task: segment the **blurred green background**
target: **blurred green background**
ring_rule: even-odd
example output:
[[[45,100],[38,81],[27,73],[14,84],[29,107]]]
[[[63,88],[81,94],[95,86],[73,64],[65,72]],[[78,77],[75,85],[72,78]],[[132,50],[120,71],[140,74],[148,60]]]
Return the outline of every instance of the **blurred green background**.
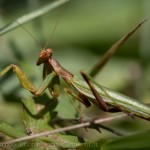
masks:
[[[48,41],[48,46],[54,50],[54,57],[67,69],[74,74],[79,75],[79,70],[84,69],[89,72],[95,64],[111,45],[127,33],[141,21],[150,16],[150,1],[148,0],[99,0],[70,0],[68,3],[52,11],[25,24],[24,27],[34,35],[42,46],[37,45],[33,39],[20,27],[0,37],[0,70],[12,63],[19,65],[35,84],[38,87],[42,81],[42,66],[38,67],[35,64],[40,50],[46,45],[44,44]],[[150,103],[150,81],[149,77],[150,73],[150,49],[149,41],[150,37],[150,22],[148,21],[131,37],[113,58],[98,75],[95,80],[99,83],[105,86],[120,92],[144,102]],[[19,99],[30,96],[32,95],[20,87],[18,80],[14,74],[11,72],[4,77],[0,79],[0,121],[5,121],[13,125],[21,128],[21,107],[19,101]],[[39,9],[43,6],[48,5],[50,1],[46,0],[27,0],[21,1],[17,0],[13,1],[9,0],[0,0],[0,8],[9,16],[15,19],[36,9]],[[126,133],[135,132],[139,130],[144,130],[149,129],[148,122],[138,119],[135,121],[129,118],[125,120],[119,120],[119,123],[111,123],[113,125],[123,129]],[[62,91],[57,109],[60,116],[65,117],[74,117],[76,109],[68,97]],[[84,113],[86,117],[99,116],[100,114],[99,110],[94,107],[93,109],[85,109]],[[13,20],[2,14],[0,16],[0,28]],[[52,37],[48,40],[48,38],[52,33],[58,20],[59,16],[61,17]],[[67,112],[70,108],[70,113]],[[62,88],[64,85],[62,82]]]

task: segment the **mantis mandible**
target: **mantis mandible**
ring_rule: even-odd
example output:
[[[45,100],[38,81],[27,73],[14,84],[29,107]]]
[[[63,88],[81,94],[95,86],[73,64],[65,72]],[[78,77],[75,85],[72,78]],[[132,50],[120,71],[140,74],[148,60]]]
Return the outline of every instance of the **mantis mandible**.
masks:
[[[52,49],[48,48],[41,51],[38,59],[36,65],[38,66],[42,64],[44,64],[43,71],[43,78],[44,80],[41,86],[37,89],[36,88],[30,81],[26,75],[22,70],[21,68],[16,65],[12,64],[4,69],[4,70],[0,72],[0,77],[4,75],[6,73],[11,69],[15,72],[23,88],[27,89],[29,91],[34,95],[37,96],[41,94],[45,91],[46,88],[48,88],[54,99],[57,99],[59,95],[59,83],[60,85],[59,79],[60,77],[64,79],[64,81],[68,84],[70,88],[67,88],[66,91],[77,99],[87,107],[91,106],[91,102],[97,106],[101,109],[108,112],[120,112],[120,111],[131,114],[143,119],[150,120],[150,108],[148,105],[144,104],[122,94],[109,89],[100,85],[96,83],[90,78],[87,76],[85,72],[81,71],[82,77],[83,75],[84,80],[75,76],[64,68],[58,63],[58,61],[51,57],[53,53]],[[115,49],[115,50],[119,47],[138,29],[145,21],[143,21],[130,32],[125,36],[114,44],[111,49]]]

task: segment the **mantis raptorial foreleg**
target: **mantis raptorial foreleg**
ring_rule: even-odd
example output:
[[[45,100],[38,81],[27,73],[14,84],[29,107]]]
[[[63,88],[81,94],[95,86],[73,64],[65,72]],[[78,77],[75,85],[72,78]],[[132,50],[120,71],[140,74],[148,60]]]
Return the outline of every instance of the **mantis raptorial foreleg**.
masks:
[[[50,73],[52,74],[47,75],[45,79],[39,88],[37,90],[36,88],[30,81],[29,79],[20,67],[19,67],[16,65],[12,64],[10,65],[0,72],[0,77],[7,73],[8,71],[12,69],[16,74],[19,80],[22,87],[29,91],[34,95],[36,96],[40,95],[44,92],[47,87],[52,86],[53,86],[54,82],[54,80],[57,76],[55,72]],[[55,90],[54,87],[53,89]],[[56,93],[55,95],[57,95]]]

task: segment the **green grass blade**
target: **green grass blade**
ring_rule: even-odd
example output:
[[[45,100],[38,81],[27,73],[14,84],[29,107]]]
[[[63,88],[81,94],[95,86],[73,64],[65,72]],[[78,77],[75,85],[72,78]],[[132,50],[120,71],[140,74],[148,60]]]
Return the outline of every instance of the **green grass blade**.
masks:
[[[139,133],[132,135],[131,135],[121,138],[114,139],[110,141],[105,143],[101,148],[101,150],[149,150],[150,148],[150,130],[146,131],[141,133]]]
[[[7,17],[10,18],[12,21],[13,19],[13,21],[0,29],[0,36],[16,28],[21,25],[24,28],[22,25],[23,24],[36,18],[43,15],[64,4],[70,0],[58,0],[56,1],[55,1],[41,8],[27,14],[22,16],[19,18],[15,20],[9,16]],[[1,10],[0,13],[4,14]],[[5,15],[7,16],[6,13]]]
[[[99,73],[99,72],[106,64],[118,50],[128,39],[130,37],[131,37],[134,32],[136,32],[136,30],[140,28],[142,24],[146,22],[148,19],[145,19],[145,20],[141,22],[136,26],[129,32],[115,43],[111,46],[103,56],[98,62],[92,69],[90,73],[91,76],[94,77]]]
[[[17,138],[20,137],[27,135],[26,134],[20,131],[6,123],[2,122],[1,124],[0,122],[0,132],[5,134],[11,137]]]

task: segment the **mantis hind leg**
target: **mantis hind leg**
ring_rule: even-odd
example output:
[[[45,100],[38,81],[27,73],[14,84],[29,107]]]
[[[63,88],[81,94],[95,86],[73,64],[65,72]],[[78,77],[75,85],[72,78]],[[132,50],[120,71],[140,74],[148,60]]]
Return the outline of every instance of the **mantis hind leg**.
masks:
[[[83,103],[86,107],[90,107],[91,105],[91,104],[87,97],[85,96],[81,93],[77,91],[78,92],[74,92],[73,90],[66,88],[64,89],[65,91],[66,92],[75,98],[80,102],[82,102],[80,103],[79,103],[79,107],[76,107],[79,113],[79,115],[78,114],[75,116],[79,116],[79,119],[78,121],[80,121],[80,123],[83,122],[83,117],[82,108],[80,104],[82,103],[82,105]]]
[[[91,105],[90,101],[88,100],[86,96],[85,96],[81,93],[78,92],[76,93],[70,89],[66,88],[65,89],[66,92],[74,97],[87,107],[90,107]]]
[[[113,107],[110,108],[100,95],[94,87],[90,81],[89,77],[87,75],[84,71],[81,71],[81,74],[89,86],[94,96],[95,96],[94,103],[99,106],[99,109],[100,107],[103,111],[108,112],[120,112],[121,110],[119,108]]]

